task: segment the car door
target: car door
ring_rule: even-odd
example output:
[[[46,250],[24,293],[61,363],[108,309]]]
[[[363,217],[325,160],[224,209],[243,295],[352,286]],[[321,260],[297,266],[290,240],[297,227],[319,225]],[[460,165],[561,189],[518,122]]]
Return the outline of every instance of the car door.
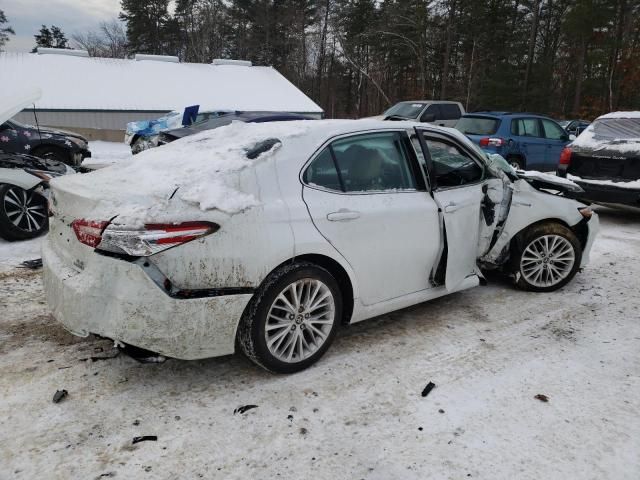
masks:
[[[440,105],[440,108],[442,120],[437,123],[443,126],[454,128],[458,121],[461,116],[461,112],[459,106],[454,103],[446,103]]]
[[[525,168],[529,170],[538,170],[545,167],[546,159],[546,140],[543,135],[541,125],[539,119],[534,117],[523,117],[512,120],[511,132],[514,136],[513,140],[517,143],[517,149],[525,158],[526,164]]]
[[[558,125],[553,121],[546,119],[541,119],[543,132],[547,142],[545,156],[545,163],[543,171],[555,171],[558,165],[558,164],[562,150],[569,140],[567,133]]]
[[[502,194],[500,185],[491,185],[496,179],[486,178],[484,165],[476,156],[460,142],[452,137],[432,131],[416,128],[428,172],[434,199],[440,208],[443,216],[447,247],[445,285],[448,291],[456,290],[465,278],[478,272],[477,261],[479,254],[480,237],[487,238],[494,233],[496,219],[492,212],[483,211],[483,205],[498,204]],[[487,201],[488,188],[494,189],[491,202]]]
[[[302,176],[304,201],[316,228],[350,264],[356,275],[361,303],[367,306],[430,288],[432,275],[441,244],[438,207],[429,194],[406,132],[385,130],[363,134],[354,134],[338,138],[327,145],[307,164]]]

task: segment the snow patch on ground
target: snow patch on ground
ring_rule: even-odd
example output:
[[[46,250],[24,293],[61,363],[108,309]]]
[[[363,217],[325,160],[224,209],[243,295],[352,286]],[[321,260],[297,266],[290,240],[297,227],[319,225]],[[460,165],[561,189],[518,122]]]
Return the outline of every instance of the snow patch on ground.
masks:
[[[22,261],[41,258],[41,248],[42,236],[31,240],[27,240],[12,242],[0,239],[0,273],[10,270],[20,265]]]

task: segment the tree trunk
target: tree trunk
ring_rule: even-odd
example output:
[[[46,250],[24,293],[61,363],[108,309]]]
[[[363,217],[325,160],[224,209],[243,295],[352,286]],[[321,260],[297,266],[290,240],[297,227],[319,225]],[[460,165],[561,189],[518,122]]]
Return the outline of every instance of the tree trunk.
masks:
[[[529,80],[533,63],[533,59],[535,51],[535,47],[537,36],[538,26],[539,20],[540,0],[534,0],[534,7],[532,23],[528,46],[528,52],[522,96],[521,109],[526,110],[528,90]]]
[[[578,117],[580,112],[581,98],[581,93],[585,60],[587,49],[587,42],[584,33],[580,35],[580,43],[578,53],[576,73],[576,79],[572,112],[574,116]]]

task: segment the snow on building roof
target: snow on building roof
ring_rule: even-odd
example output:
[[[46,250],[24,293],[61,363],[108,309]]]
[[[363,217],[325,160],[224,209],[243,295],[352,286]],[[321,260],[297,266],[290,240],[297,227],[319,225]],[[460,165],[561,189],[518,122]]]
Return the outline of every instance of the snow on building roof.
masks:
[[[323,113],[322,109],[276,70],[271,67],[249,66],[241,64],[218,64],[174,63],[165,61],[92,58],[62,55],[46,55],[19,53],[0,53],[0,90],[14,90],[19,87],[39,87],[43,93],[36,106],[40,109],[65,110],[165,111],[180,110],[189,105],[199,105],[204,110],[281,111],[301,113]]]

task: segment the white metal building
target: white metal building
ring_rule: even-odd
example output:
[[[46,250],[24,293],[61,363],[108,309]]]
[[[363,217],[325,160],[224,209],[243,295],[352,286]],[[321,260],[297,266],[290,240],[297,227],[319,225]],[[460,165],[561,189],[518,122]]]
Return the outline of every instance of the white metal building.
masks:
[[[216,60],[211,64],[180,63],[176,57],[138,55],[133,59],[89,58],[86,52],[54,49],[40,49],[38,53],[0,53],[0,91],[9,91],[34,86],[42,89],[42,96],[35,106],[38,121],[42,125],[73,130],[92,139],[121,141],[127,122],[156,118],[172,110],[182,111],[188,105],[200,105],[201,110],[279,111],[304,114],[316,118],[323,117],[323,110],[276,70],[271,67],[252,66],[250,62],[223,60]],[[19,122],[34,123],[34,112],[26,109],[15,117]]]

